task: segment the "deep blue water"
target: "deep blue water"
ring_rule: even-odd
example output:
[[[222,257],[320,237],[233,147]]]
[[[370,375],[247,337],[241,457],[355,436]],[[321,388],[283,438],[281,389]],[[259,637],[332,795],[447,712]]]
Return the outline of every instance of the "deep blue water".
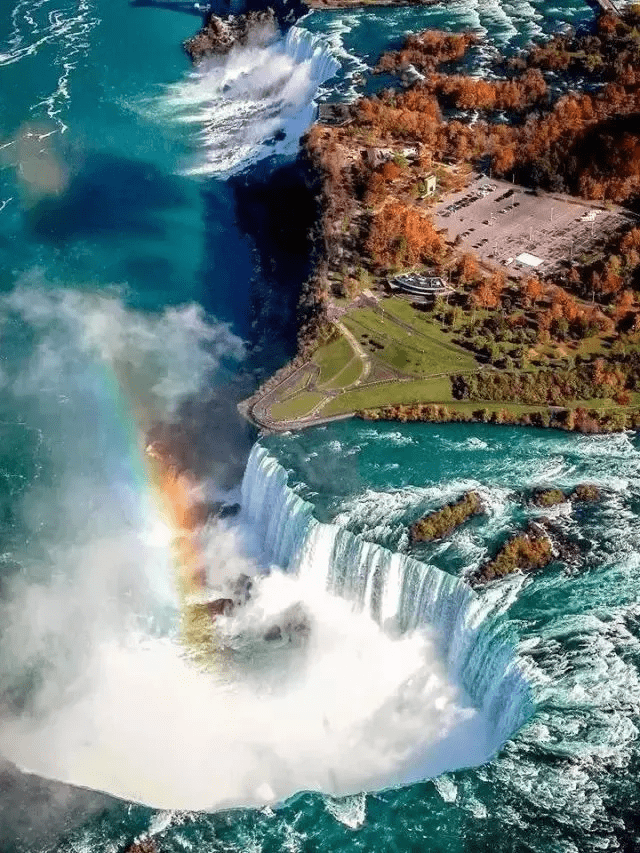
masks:
[[[292,257],[285,239],[287,209],[274,203],[269,176],[292,160],[297,135],[311,118],[310,98],[353,95],[354,76],[408,31],[427,27],[482,27],[488,43],[473,59],[480,72],[488,49],[511,50],[567,24],[586,25],[594,15],[586,4],[459,2],[423,10],[401,9],[307,15],[298,26],[328,41],[326,47],[303,36],[194,79],[180,43],[200,25],[198,15],[104,0],[9,0],[0,11],[0,445],[2,565],[2,702],[14,712],[39,676],[28,633],[14,637],[11,604],[17,588],[48,590],[24,622],[76,662],[91,624],[111,609],[80,583],[87,559],[78,543],[100,543],[104,530],[118,531],[131,564],[159,559],[152,539],[139,539],[146,507],[132,448],[130,411],[117,386],[122,382],[159,415],[179,421],[210,465],[205,473],[225,489],[241,469],[251,438],[234,417],[236,399],[252,387],[254,371],[272,369],[292,350],[290,312],[307,260],[302,240]],[[154,833],[161,851],[395,850],[400,851],[574,851],[638,849],[637,812],[638,638],[639,448],[633,436],[587,437],[493,427],[364,424],[351,422],[267,441],[321,519],[339,523],[389,548],[407,551],[406,525],[420,513],[473,485],[482,491],[490,512],[441,546],[423,546],[415,556],[457,575],[473,569],[513,529],[532,514],[518,496],[524,487],[598,482],[606,490],[603,504],[559,515],[581,552],[580,566],[568,569],[559,562],[541,577],[505,583],[501,603],[539,706],[531,720],[489,765],[383,793],[336,801],[318,794],[301,794],[281,808],[204,814],[167,812],[54,787],[46,792],[12,782],[0,811],[0,849],[10,851],[115,851],[144,832]],[[79,591],[76,609],[59,613],[50,581],[60,573],[60,552]],[[69,636],[46,633],[48,611],[56,623],[85,617]],[[139,605],[149,590],[123,584],[122,595]],[[286,84],[289,100],[283,107],[272,94]]]

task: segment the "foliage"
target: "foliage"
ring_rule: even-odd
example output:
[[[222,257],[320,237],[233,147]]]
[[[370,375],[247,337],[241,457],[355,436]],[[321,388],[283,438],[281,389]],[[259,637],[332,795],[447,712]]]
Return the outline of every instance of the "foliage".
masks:
[[[536,506],[547,508],[563,503],[567,501],[567,497],[561,489],[555,488],[537,490],[531,499]]]
[[[483,511],[481,500],[476,492],[470,490],[455,502],[447,505],[441,509],[429,514],[413,524],[410,529],[411,540],[415,542],[422,541],[430,541],[450,535],[453,531],[469,518]]]
[[[493,560],[481,567],[474,579],[475,583],[486,582],[503,577],[519,570],[528,572],[543,568],[550,563],[553,558],[553,548],[551,542],[539,525],[531,525],[526,532],[519,533],[507,541]]]

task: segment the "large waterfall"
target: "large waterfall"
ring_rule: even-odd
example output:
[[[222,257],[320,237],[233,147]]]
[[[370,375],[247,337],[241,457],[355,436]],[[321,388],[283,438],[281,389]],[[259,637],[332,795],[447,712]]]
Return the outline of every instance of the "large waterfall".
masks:
[[[517,665],[514,646],[494,608],[489,596],[479,596],[462,581],[447,573],[401,553],[394,553],[339,526],[321,523],[313,517],[313,505],[298,496],[288,485],[288,474],[263,446],[255,444],[248,462],[242,486],[242,512],[258,534],[267,560],[292,573],[307,576],[333,593],[352,601],[355,607],[367,610],[386,630],[406,632],[428,624],[436,633],[451,674],[459,680],[477,706],[481,708],[494,727],[493,735],[497,744],[504,743],[525,721],[532,711],[529,687]]]

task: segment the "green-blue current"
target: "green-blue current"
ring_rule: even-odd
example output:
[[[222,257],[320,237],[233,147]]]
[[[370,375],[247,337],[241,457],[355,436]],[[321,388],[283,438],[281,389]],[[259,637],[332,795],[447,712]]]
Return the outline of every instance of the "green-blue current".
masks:
[[[587,5],[543,2],[460,2],[429,8],[309,14],[285,38],[194,75],[179,45],[200,23],[193,11],[92,0],[9,0],[0,11],[0,510],[1,558],[0,711],[3,720],[45,710],[28,702],[47,683],[48,659],[73,661],[73,678],[57,679],[55,700],[68,701],[93,650],[97,624],[158,638],[171,631],[170,572],[161,531],[149,528],[149,499],[135,455],[130,412],[118,378],[124,376],[149,409],[198,431],[199,458],[215,458],[206,471],[213,493],[228,497],[248,454],[249,442],[233,415],[236,398],[292,349],[289,325],[270,325],[280,297],[250,223],[266,215],[250,193],[295,154],[298,135],[312,118],[312,98],[352,97],[360,71],[408,31],[428,27],[482,27],[488,40],[473,60],[479,70],[491,45],[509,51],[565,25],[587,25],[594,15]],[[115,851],[150,833],[162,852],[355,850],[573,853],[640,849],[637,731],[640,706],[638,581],[640,537],[640,448],[634,435],[582,436],[503,427],[376,424],[353,421],[262,440],[288,473],[292,492],[312,504],[315,517],[457,578],[475,569],[514,530],[541,513],[522,501],[522,491],[540,486],[600,485],[604,498],[596,505],[561,507],[551,513],[575,547],[575,556],[531,577],[515,577],[478,592],[483,617],[496,618],[514,671],[530,685],[521,723],[490,762],[386,791],[339,798],[303,792],[277,807],[206,812],[165,810],[56,785],[1,776],[0,849],[9,853]],[[488,511],[438,545],[409,546],[407,524],[471,487],[479,491]],[[94,565],[117,566],[115,583],[95,585]],[[133,583],[138,566],[154,567]],[[255,725],[259,740],[261,712],[256,702]]]

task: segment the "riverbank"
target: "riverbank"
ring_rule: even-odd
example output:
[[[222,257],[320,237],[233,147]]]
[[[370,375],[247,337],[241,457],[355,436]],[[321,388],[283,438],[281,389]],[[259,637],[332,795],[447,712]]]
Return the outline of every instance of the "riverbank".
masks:
[[[640,311],[635,297],[640,268],[640,229],[633,209],[638,192],[635,175],[625,175],[617,160],[632,131],[626,117],[640,100],[639,77],[623,63],[640,55],[637,12],[631,9],[620,19],[601,13],[594,35],[556,37],[515,61],[500,60],[495,67],[502,76],[490,81],[439,70],[443,64],[461,60],[477,43],[476,36],[431,31],[408,37],[402,50],[382,57],[378,69],[417,79],[410,87],[359,100],[344,112],[338,125],[316,123],[305,138],[303,155],[320,180],[321,215],[315,230],[317,267],[305,290],[305,319],[297,362],[275,385],[267,383],[244,409],[264,429],[292,429],[361,412],[365,418],[455,420],[551,426],[588,433],[636,428],[640,421]],[[616,118],[625,126],[613,136],[608,175],[592,181],[589,162],[579,163],[572,154],[587,136],[595,143]],[[552,94],[546,77],[562,68],[574,75],[576,61],[590,85],[589,93]],[[398,275],[408,272],[447,284],[431,297],[392,293]],[[496,115],[507,109],[513,121],[506,126]],[[542,172],[539,165],[551,156],[555,165]],[[490,170],[512,180],[485,177]]]

